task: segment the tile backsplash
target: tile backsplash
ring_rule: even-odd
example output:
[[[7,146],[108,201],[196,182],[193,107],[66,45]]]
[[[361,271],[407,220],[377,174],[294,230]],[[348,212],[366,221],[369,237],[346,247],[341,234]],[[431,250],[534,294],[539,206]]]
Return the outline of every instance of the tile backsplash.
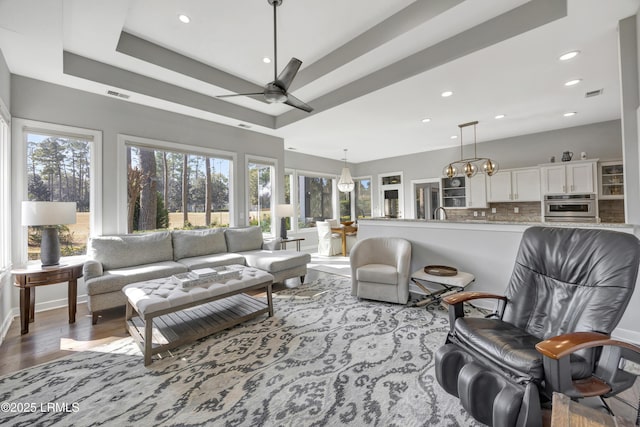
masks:
[[[480,220],[501,221],[528,222],[541,222],[541,202],[524,202],[520,203],[512,202],[506,203],[490,203],[488,208],[482,209],[447,209],[447,218],[454,220],[471,220],[476,219]],[[624,200],[599,200],[599,209],[601,222],[606,223],[624,223]],[[518,213],[514,213],[514,208],[518,208]],[[477,212],[477,216],[474,216],[474,212]],[[496,212],[492,213],[493,208]]]
[[[541,222],[541,202],[528,202],[516,203],[510,202],[508,203],[490,203],[489,208],[483,209],[447,209],[447,218],[455,220],[480,219],[495,221]],[[513,208],[517,208],[519,212],[515,213]],[[496,213],[492,213],[492,209],[495,209]],[[477,217],[474,216],[474,212],[477,212]]]
[[[599,214],[602,222],[609,223],[625,223],[624,208],[624,199],[616,199],[614,200],[599,200]]]

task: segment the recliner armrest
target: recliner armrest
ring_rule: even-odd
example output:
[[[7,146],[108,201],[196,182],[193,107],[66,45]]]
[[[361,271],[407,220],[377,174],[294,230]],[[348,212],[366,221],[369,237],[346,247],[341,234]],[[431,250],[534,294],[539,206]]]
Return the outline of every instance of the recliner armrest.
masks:
[[[450,333],[453,333],[456,319],[464,317],[464,313],[463,302],[479,299],[496,299],[502,302],[506,302],[508,300],[505,296],[483,292],[476,292],[468,291],[466,292],[461,292],[450,295],[443,298],[442,301],[449,305],[449,311]],[[499,318],[501,318],[505,305],[504,303],[495,311]]]
[[[454,305],[460,303],[476,299],[497,299],[506,301],[508,299],[504,296],[482,292],[461,292],[445,297],[441,300],[450,305]]]
[[[561,392],[571,397],[597,396],[602,395],[612,395],[629,387],[635,379],[635,375],[626,372],[619,368],[621,359],[630,360],[640,364],[640,347],[610,338],[608,335],[595,332],[575,332],[554,337],[536,344],[536,348],[543,356],[546,386],[553,391]],[[594,377],[583,380],[573,381],[571,377],[570,355],[576,351],[602,346],[603,348]]]

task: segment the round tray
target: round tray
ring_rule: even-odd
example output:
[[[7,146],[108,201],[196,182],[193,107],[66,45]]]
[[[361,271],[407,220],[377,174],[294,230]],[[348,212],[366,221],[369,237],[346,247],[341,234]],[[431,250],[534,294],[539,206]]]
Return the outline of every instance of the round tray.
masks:
[[[439,276],[455,276],[458,272],[456,268],[448,266],[436,265],[429,265],[424,267],[424,273]]]

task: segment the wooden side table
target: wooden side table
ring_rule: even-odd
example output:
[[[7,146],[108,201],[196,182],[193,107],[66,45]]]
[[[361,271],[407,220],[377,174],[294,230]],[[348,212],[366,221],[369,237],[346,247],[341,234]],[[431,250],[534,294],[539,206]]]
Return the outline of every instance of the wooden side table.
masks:
[[[83,276],[83,262],[78,263],[71,263],[48,267],[43,267],[40,265],[29,266],[25,268],[12,270],[11,272],[15,277],[15,286],[20,289],[20,310],[21,332],[23,335],[28,333],[29,323],[34,321],[35,303],[35,287],[60,283],[68,282],[68,299],[69,321],[70,324],[75,322],[77,299],[77,279]]]

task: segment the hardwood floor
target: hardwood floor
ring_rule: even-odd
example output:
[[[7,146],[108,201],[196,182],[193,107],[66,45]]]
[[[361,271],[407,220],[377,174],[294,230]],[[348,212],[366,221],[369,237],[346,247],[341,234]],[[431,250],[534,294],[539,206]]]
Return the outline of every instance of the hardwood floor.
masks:
[[[76,323],[68,324],[68,311],[66,307],[36,313],[34,323],[29,324],[29,334],[20,335],[20,317],[14,318],[6,337],[0,347],[0,375],[5,375],[23,369],[53,360],[71,354],[76,351],[82,351],[118,339],[130,336],[125,330],[125,312],[124,307],[103,311],[97,324],[92,326],[91,317],[85,302],[77,305]],[[279,284],[274,284],[273,291],[277,292],[285,288],[299,285],[298,278],[287,280],[287,285]],[[312,280],[325,273],[309,270],[306,281]]]
[[[80,351],[103,344],[109,341],[129,336],[125,330],[124,321],[124,307],[105,311],[95,326],[91,324],[91,317],[85,302],[77,306],[76,323],[68,324],[68,311],[66,307],[36,313],[34,323],[29,324],[29,334],[20,335],[20,322],[18,317],[14,319],[4,341],[0,347],[0,376],[46,362],[71,354],[75,351]]]

